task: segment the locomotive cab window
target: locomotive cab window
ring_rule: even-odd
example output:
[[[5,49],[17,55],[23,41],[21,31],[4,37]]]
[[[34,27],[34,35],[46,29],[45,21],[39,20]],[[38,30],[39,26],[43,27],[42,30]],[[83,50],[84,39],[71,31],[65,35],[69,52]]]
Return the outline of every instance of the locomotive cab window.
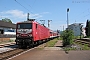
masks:
[[[22,24],[18,24],[17,27],[19,29],[32,29],[32,23],[20,23]]]

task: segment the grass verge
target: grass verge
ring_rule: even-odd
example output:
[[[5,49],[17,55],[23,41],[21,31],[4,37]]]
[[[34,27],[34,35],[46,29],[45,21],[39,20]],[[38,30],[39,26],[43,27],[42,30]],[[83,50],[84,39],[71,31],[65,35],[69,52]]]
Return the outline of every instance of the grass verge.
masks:
[[[56,37],[55,39],[51,40],[50,41],[46,43],[46,47],[53,47],[58,40]]]
[[[15,42],[15,40],[7,40],[9,41],[4,41],[0,42],[0,44],[8,43],[11,42]]]
[[[90,50],[90,46],[89,48],[88,44],[85,44],[83,45],[79,43],[75,43],[80,46],[81,46],[82,50]]]

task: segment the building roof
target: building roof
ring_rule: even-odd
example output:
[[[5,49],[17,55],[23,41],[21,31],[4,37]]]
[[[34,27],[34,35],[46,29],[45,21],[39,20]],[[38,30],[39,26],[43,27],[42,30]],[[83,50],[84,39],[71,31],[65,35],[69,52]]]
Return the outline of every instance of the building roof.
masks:
[[[0,27],[10,28],[14,28],[15,29],[16,28],[16,24],[11,23],[2,21],[0,19]]]

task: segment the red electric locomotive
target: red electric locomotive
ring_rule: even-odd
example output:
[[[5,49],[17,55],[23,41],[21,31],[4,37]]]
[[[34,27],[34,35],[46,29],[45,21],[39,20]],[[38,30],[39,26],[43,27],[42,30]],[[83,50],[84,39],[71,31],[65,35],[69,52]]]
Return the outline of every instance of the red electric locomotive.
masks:
[[[50,37],[51,39],[56,38],[60,36],[60,33],[58,32],[52,31],[51,29],[50,33]]]
[[[30,47],[37,43],[39,43],[44,40],[48,40],[46,39],[50,38],[50,30],[46,27],[34,21],[36,19],[31,19],[28,21],[21,22],[16,24],[16,40],[15,40],[17,45],[19,45],[21,47]]]

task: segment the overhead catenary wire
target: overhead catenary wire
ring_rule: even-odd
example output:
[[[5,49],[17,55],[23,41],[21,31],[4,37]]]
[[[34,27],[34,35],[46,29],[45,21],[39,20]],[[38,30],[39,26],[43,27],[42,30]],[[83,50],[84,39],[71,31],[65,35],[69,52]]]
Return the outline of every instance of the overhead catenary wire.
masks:
[[[34,12],[32,12],[24,6],[16,0],[15,1],[25,9],[28,11],[30,11],[30,13],[34,14],[32,13]],[[31,8],[32,8],[30,5],[28,6]],[[34,1],[34,3],[35,3],[35,2]],[[36,19],[36,21],[37,21],[37,20]]]
[[[28,9],[16,0],[14,1],[16,2],[29,12],[31,10]],[[31,13],[32,13],[32,12],[31,11]]]
[[[82,15],[83,14],[89,9],[90,9],[89,7],[88,9],[77,15],[78,16]]]
[[[75,21],[78,19],[78,20],[86,17],[90,15],[89,9],[90,11],[90,8],[88,8],[88,9],[77,15],[77,16],[75,17],[80,16],[82,17],[80,17],[76,18]],[[82,16],[81,15],[85,13],[86,12],[87,12],[88,10],[89,14],[83,15],[85,16]]]
[[[31,9],[33,9],[31,5],[26,3]],[[33,13],[32,11],[31,13]],[[25,4],[25,1],[24,2]],[[34,3],[33,2],[33,4],[34,4]]]
[[[81,18],[78,19],[80,19],[84,18],[90,15],[90,13],[85,15]]]
[[[35,5],[36,0],[34,0],[33,5]]]

